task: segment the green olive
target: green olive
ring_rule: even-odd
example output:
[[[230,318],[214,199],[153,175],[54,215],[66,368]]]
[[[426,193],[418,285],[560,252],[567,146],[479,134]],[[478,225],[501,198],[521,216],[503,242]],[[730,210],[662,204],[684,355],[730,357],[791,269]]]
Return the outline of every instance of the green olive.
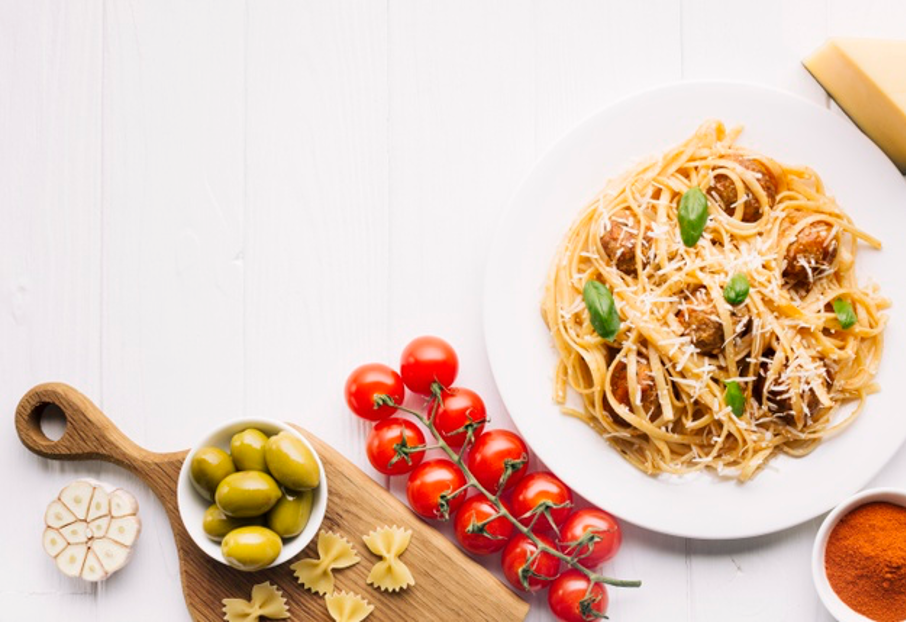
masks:
[[[282,547],[282,540],[278,535],[269,529],[259,526],[248,526],[235,529],[226,535],[221,544],[222,554],[229,565],[243,571],[254,571],[262,569],[273,563],[280,554]]]
[[[216,491],[215,500],[218,507],[227,515],[231,517],[242,518],[259,516],[270,510],[277,502],[281,496],[280,488],[269,474],[258,471],[241,471],[232,474],[223,479]]]
[[[287,488],[294,490],[304,490],[311,489],[317,486],[320,480],[320,469],[312,452],[304,442],[289,432],[284,431],[268,439],[265,450],[265,455],[268,469],[275,479]]]
[[[258,429],[250,428],[234,435],[231,440],[230,445],[231,454],[235,465],[238,470],[244,470],[267,471],[265,457],[265,447],[268,437]]]
[[[214,447],[203,447],[195,453],[190,466],[191,477],[193,481],[206,498],[211,499],[221,481],[228,476],[236,471],[234,464],[230,456],[224,450]]]
[[[310,489],[294,496],[284,495],[267,514],[267,526],[281,537],[286,538],[297,536],[303,530],[309,519],[311,512],[314,494]]]
[[[240,527],[255,525],[263,525],[263,521],[260,517],[246,518],[238,518],[227,516],[216,504],[212,504],[205,512],[203,518],[203,529],[206,535],[211,539],[219,542],[231,531]]]

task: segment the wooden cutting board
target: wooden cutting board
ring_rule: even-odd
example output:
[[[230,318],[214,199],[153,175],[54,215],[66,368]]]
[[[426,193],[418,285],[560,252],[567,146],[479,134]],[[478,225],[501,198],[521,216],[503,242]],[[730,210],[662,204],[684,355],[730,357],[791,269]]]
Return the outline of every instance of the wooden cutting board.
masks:
[[[322,528],[340,533],[353,543],[362,561],[354,566],[336,573],[336,588],[356,592],[376,606],[366,622],[410,620],[416,622],[450,621],[503,622],[524,620],[529,606],[481,566],[474,562],[446,538],[415,515],[398,500],[330,446],[299,427],[321,456],[329,483],[328,507]],[[61,460],[104,460],[134,472],[152,489],[167,511],[177,546],[183,590],[187,606],[194,620],[208,622],[223,620],[221,599],[229,597],[248,598],[252,585],[268,580],[281,587],[288,601],[292,620],[331,621],[322,597],[310,593],[297,583],[288,565],[299,558],[317,556],[316,539],[293,561],[256,573],[242,573],[210,559],[196,546],[183,525],[177,505],[177,479],[187,451],[160,454],[144,450],[124,435],[88,398],[66,384],[53,383],[36,386],[23,397],[16,411],[16,428],[21,441],[31,451],[46,458]],[[417,584],[401,593],[385,594],[366,584],[366,576],[377,559],[362,542],[361,536],[384,524],[404,527],[413,530],[412,542],[402,558],[412,571]],[[67,426],[62,437],[54,442],[45,437],[39,422],[45,405],[55,404],[64,412]]]

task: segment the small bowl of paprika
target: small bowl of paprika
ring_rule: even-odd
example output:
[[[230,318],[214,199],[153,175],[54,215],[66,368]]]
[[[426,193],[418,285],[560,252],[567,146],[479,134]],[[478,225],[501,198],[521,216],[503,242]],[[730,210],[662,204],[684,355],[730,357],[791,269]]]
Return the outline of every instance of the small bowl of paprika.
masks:
[[[812,564],[813,579],[818,593],[826,608],[839,622],[901,622],[906,619],[906,492],[889,488],[865,490],[845,501],[828,514],[818,532],[813,549]]]

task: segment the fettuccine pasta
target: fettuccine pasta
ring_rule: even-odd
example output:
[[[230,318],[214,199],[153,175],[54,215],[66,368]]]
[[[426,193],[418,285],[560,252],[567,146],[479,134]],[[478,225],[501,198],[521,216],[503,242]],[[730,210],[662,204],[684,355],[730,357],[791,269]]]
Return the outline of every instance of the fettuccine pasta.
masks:
[[[881,242],[859,230],[828,193],[817,173],[805,167],[785,165],[734,144],[740,130],[726,131],[722,123],[713,120],[701,126],[690,139],[615,179],[581,211],[561,244],[550,271],[541,307],[559,357],[553,394],[563,411],[588,423],[633,465],[650,474],[679,474],[706,469],[746,482],[778,452],[803,457],[825,438],[844,429],[860,414],[868,395],[877,390],[873,380],[881,357],[888,302],[874,285],[859,285],[854,271],[860,242],[878,249]],[[611,293],[619,318],[618,334],[608,341],[595,330],[584,293],[588,281],[597,281]],[[678,209],[682,198],[690,189],[707,199],[707,220],[700,238],[691,246],[684,245]]]

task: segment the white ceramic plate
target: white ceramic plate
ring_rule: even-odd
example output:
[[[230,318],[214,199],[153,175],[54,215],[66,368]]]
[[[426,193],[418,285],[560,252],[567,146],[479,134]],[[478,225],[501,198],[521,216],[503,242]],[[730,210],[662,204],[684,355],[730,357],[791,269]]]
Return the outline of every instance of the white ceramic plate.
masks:
[[[517,427],[546,465],[588,500],[632,523],[663,533],[705,539],[727,539],[760,535],[786,528],[821,514],[866,485],[899,448],[906,435],[906,425],[896,371],[906,369],[902,313],[906,301],[906,182],[882,152],[847,120],[796,96],[761,87],[721,83],[681,83],[635,95],[595,114],[567,135],[539,161],[515,195],[503,219],[489,259],[485,295],[485,337],[496,384]],[[545,276],[558,244],[579,210],[612,178],[643,157],[657,153],[688,137],[703,120],[719,117],[729,126],[744,124],[740,143],[783,162],[809,165],[822,176],[829,191],[862,228],[883,240],[884,251],[860,250],[859,278],[873,277],[893,301],[879,381],[883,392],[870,397],[865,411],[854,425],[801,460],[778,455],[752,482],[740,484],[708,474],[650,477],[633,468],[585,424],[561,414],[550,398],[555,355],[539,309]]]

